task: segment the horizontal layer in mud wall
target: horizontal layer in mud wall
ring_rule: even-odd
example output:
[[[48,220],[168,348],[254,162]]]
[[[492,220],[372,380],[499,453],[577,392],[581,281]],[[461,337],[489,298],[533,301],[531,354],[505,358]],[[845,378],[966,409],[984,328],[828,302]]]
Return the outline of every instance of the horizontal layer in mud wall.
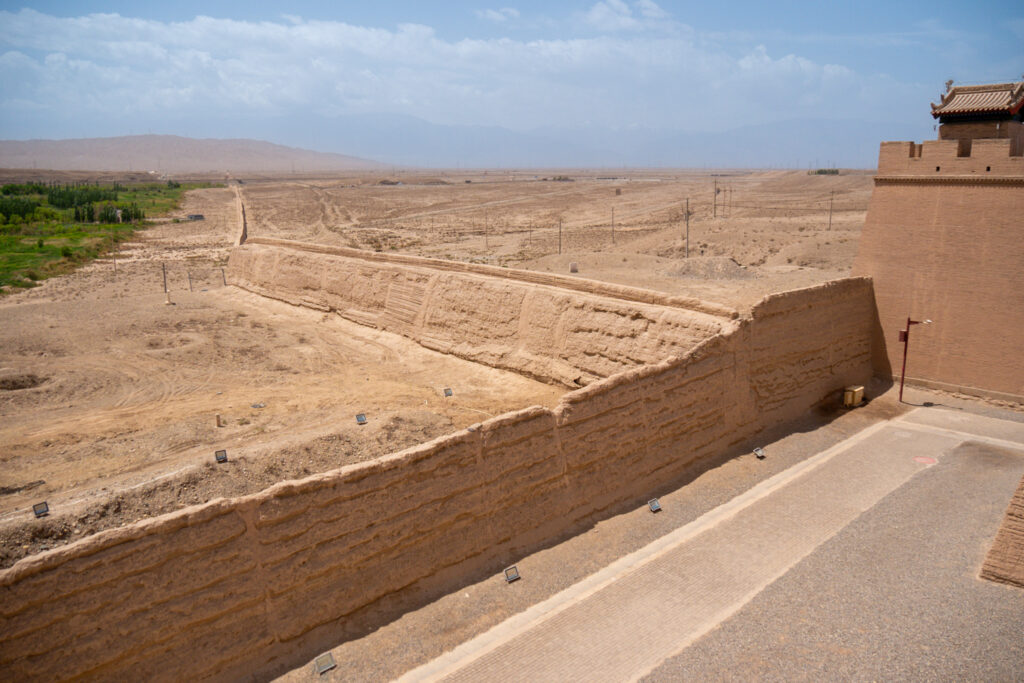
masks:
[[[232,251],[228,271],[231,284],[292,303],[335,312],[352,321],[406,336],[428,348],[573,388],[621,371],[683,353],[700,342],[735,326],[735,320],[662,303],[656,293],[632,290],[648,296],[652,303],[621,299],[607,294],[630,289],[579,280],[571,281],[576,290],[521,281],[507,275],[503,277],[429,267],[425,258],[410,265],[343,255],[367,253],[351,250],[322,253],[299,243],[265,243],[252,239],[245,247]],[[552,282],[563,283],[571,279],[548,276]],[[501,274],[502,268],[487,269]],[[589,285],[594,292],[581,291]]]
[[[870,377],[870,282],[856,278],[768,298],[729,334],[716,335],[683,355],[618,373],[566,395],[555,409],[528,408],[404,451],[235,499],[217,501],[97,535],[25,560],[0,573],[0,668],[13,680],[60,680],[80,676],[113,680],[231,680],[267,677],[296,666],[351,635],[354,622],[370,623],[382,603],[415,605],[430,591],[452,589],[620,508],[658,492],[699,458],[725,453],[763,428],[798,416],[830,392]]]

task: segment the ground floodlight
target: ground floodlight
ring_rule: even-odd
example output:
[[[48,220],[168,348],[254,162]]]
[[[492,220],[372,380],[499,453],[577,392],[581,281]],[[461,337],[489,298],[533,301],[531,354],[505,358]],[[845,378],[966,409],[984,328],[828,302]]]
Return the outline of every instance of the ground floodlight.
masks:
[[[326,653],[314,659],[314,670],[316,674],[321,675],[337,667],[337,665],[331,653]]]
[[[356,417],[357,424],[362,425],[366,424],[367,423],[367,419],[365,414],[357,414]]]
[[[228,460],[227,454],[226,450],[216,450],[215,453],[215,459],[218,464],[222,464],[227,462]]]
[[[520,574],[517,568],[518,567],[514,565],[504,570],[505,579],[507,583],[511,583],[521,578]]]
[[[755,447],[753,452],[758,459],[764,459],[766,456],[764,449],[760,447]]]
[[[443,394],[445,397],[449,397],[453,396],[453,392],[451,388],[444,388],[443,390]]]
[[[655,513],[660,512],[662,508],[658,499],[655,498],[648,501],[648,505],[651,511],[651,512]]]
[[[33,505],[33,511],[36,518],[40,518],[48,515],[49,511],[48,503],[44,501]]]

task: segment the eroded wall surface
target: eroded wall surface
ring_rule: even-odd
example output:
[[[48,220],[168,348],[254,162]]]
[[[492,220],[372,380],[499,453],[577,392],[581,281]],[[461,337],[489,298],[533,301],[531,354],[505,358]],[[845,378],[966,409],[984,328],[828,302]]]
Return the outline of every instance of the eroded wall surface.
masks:
[[[1024,588],[1024,479],[1022,479],[1010,502],[996,536],[983,564],[980,574],[982,578],[1002,583],[1006,583]]]
[[[116,680],[182,680],[262,678],[293,668],[373,623],[374,615],[416,606],[434,591],[449,591],[616,510],[649,499],[700,458],[725,453],[763,429],[798,416],[848,383],[863,383],[870,375],[870,281],[852,279],[769,297],[731,328],[680,354],[616,373],[566,395],[555,409],[530,407],[377,460],[278,485],[252,496],[212,502],[100,534],[25,560],[0,573],[0,668],[13,680],[60,680],[80,676]]]
[[[735,311],[680,298],[666,297],[651,292],[573,278],[506,269],[289,242],[254,238],[231,254],[227,273],[231,284],[296,304],[335,312],[355,322],[409,337],[427,348],[574,388],[624,369],[658,361],[693,347],[699,342],[735,326]]]
[[[916,320],[933,319],[933,325],[916,325],[911,329],[907,371],[907,380],[977,395],[1024,401],[1024,203],[1024,157],[1010,155],[1010,140],[973,140],[969,155],[960,157],[957,140],[881,144],[879,170],[852,273],[873,278],[879,323],[876,331],[875,366],[879,375],[900,376],[903,348],[897,337],[908,316]]]

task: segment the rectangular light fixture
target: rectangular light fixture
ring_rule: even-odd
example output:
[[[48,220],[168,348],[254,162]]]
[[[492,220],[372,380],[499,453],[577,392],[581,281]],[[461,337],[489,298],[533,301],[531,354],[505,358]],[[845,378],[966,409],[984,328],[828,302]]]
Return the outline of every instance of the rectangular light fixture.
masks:
[[[516,565],[514,565],[504,570],[505,579],[507,583],[511,583],[521,578],[518,570]]]
[[[753,452],[758,459],[764,459],[766,456],[764,449],[760,447],[756,447]]]
[[[44,501],[33,505],[33,511],[36,518],[40,518],[48,515],[49,511],[48,503]]]
[[[314,670],[316,674],[321,675],[337,667],[337,665],[331,653],[326,653],[321,655],[314,660]]]
[[[226,463],[228,459],[226,450],[216,450],[215,453],[215,459],[217,463],[221,464]]]
[[[357,424],[362,425],[366,424],[367,423],[367,419],[365,414],[357,414],[356,417]]]
[[[648,501],[648,505],[651,511],[651,512],[655,513],[660,512],[662,508],[658,499],[655,498]]]

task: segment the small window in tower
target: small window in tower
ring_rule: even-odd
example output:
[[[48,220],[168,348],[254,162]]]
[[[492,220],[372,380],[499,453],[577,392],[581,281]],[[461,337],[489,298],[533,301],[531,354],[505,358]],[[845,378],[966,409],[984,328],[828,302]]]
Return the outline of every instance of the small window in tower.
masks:
[[[939,172],[940,171],[940,167],[938,166],[936,166],[936,172]]]
[[[986,172],[990,172],[991,171],[991,167],[990,166],[986,166]]]

